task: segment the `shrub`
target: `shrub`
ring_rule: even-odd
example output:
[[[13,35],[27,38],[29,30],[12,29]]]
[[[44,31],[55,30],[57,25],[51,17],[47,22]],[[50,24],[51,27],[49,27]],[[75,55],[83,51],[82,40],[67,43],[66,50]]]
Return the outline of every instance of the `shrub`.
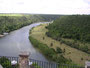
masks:
[[[80,59],[83,60],[83,58]]]
[[[31,68],[35,68],[33,67],[37,68],[41,68],[37,63],[33,63],[30,67]]]
[[[63,50],[64,54],[66,50],[65,51],[65,47]]]
[[[11,68],[11,62],[5,57],[1,57],[0,59],[0,63],[3,67],[4,68]]]
[[[53,43],[51,43],[50,45],[52,48],[53,44]]]
[[[46,37],[43,37],[43,41],[45,38]]]
[[[56,49],[57,54],[58,53],[62,53],[63,52],[62,49],[61,50],[58,46]]]

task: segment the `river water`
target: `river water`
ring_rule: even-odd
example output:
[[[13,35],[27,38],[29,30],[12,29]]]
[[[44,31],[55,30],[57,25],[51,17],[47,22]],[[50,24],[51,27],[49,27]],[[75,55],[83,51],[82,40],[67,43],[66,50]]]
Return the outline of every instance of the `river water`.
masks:
[[[29,30],[33,27],[40,25],[40,23],[35,23],[33,24],[32,24],[28,26],[26,26],[17,30],[13,31],[6,36],[1,38],[0,39],[0,56],[12,56],[17,57],[21,51],[26,51],[30,52],[30,58],[33,59],[44,61],[47,61],[47,59],[39,52],[35,49],[29,40]]]

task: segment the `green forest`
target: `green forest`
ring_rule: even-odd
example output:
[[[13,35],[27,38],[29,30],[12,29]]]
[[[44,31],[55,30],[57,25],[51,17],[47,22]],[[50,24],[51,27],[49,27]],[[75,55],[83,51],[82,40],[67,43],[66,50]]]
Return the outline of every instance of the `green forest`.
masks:
[[[46,35],[53,38],[54,39],[66,44],[70,46],[78,49],[88,53],[90,54],[90,45],[86,45],[86,44],[82,46],[77,43],[77,41],[79,41],[83,43],[90,43],[90,15],[66,15],[68,16],[63,16],[53,22],[54,23],[48,24],[50,25],[46,27],[49,31],[45,34],[48,34]],[[67,39],[71,39],[75,41],[74,42],[66,41],[61,38]]]
[[[34,16],[0,16],[0,34],[3,34],[5,32],[9,32],[15,30],[24,26],[27,25],[31,24],[33,22],[38,21],[38,19],[33,20],[32,17]]]
[[[0,34],[3,34],[5,32],[9,32],[20,28],[24,26],[28,25],[32,23],[46,21],[52,21],[54,18],[54,20],[60,16],[58,15],[42,15],[34,14],[36,15],[24,14],[20,15],[18,14],[14,15],[16,14],[0,14]],[[6,15],[6,16],[5,17],[5,15]]]

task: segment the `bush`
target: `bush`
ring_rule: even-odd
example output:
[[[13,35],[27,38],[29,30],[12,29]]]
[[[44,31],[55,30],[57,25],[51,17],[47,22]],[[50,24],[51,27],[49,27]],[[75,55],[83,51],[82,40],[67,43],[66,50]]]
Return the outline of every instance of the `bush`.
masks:
[[[62,53],[63,52],[62,49],[61,50],[58,46],[56,49],[57,54],[58,53]]]
[[[83,58],[80,59],[83,60]]]
[[[46,37],[43,37],[43,41],[45,38]]]
[[[42,68],[36,63],[35,63],[31,65],[30,68],[35,68],[33,67],[38,68]]]
[[[53,44],[53,43],[51,43],[50,45],[52,48]]]
[[[1,57],[0,59],[0,63],[3,67],[4,68],[11,68],[11,62],[5,57]]]

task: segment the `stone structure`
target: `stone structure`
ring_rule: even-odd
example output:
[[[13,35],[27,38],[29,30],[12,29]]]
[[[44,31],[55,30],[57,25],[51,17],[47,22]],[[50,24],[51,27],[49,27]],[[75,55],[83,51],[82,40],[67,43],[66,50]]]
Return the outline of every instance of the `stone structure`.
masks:
[[[86,61],[85,64],[85,68],[90,68],[90,62],[88,61]]]
[[[29,52],[21,52],[19,55],[19,68],[30,68],[29,65],[29,54],[30,56]]]

